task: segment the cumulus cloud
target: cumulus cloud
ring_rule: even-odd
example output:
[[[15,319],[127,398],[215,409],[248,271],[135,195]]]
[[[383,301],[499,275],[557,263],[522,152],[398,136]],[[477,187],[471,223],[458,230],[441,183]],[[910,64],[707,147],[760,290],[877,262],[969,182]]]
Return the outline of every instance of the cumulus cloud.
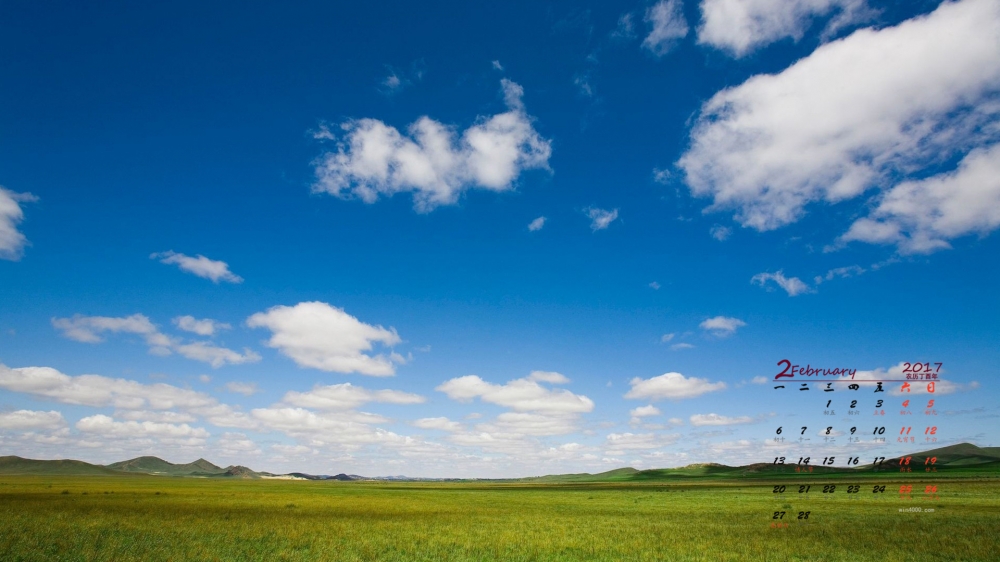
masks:
[[[857,197],[870,188],[888,188],[899,176],[926,175],[955,155],[991,144],[1000,134],[995,124],[1000,111],[996,98],[1000,88],[1000,4],[990,0],[945,2],[932,13],[883,29],[865,29],[825,45],[778,74],[755,76],[738,86],[722,90],[705,103],[691,133],[691,145],[677,162],[693,195],[714,198],[709,210],[736,209],[735,218],[744,226],[765,231],[797,221],[811,202],[835,203]],[[981,210],[934,219],[935,205],[951,198],[940,193],[968,193],[959,178],[967,173],[980,178],[990,166],[990,150],[968,152],[968,161],[955,173],[927,183],[906,183],[891,196],[885,195],[886,206],[868,221],[862,221],[845,240],[885,241],[914,250],[939,246],[943,236],[995,228],[990,214]],[[988,186],[976,195],[956,197],[963,203],[995,201]],[[924,205],[925,219],[917,219],[910,205]]]
[[[533,232],[536,231],[541,230],[544,226],[547,220],[545,216],[541,216],[531,221],[528,226],[528,230]]]
[[[756,49],[785,38],[791,38],[797,41],[801,38],[813,19],[839,11],[838,15],[829,24],[827,33],[831,33],[844,26],[868,19],[873,13],[867,6],[866,0],[701,0],[702,23],[698,30],[698,43],[707,44],[725,51],[736,57],[742,57]]]
[[[653,405],[648,405],[632,409],[629,413],[631,417],[629,423],[634,426],[642,424],[642,419],[640,418],[661,415],[661,411]]]
[[[651,416],[660,415],[661,413],[659,409],[652,405],[647,405],[630,410],[630,415],[634,417],[646,417]]]
[[[368,354],[376,343],[391,346],[402,342],[395,330],[363,323],[343,310],[323,302],[303,302],[293,306],[276,306],[248,318],[247,325],[254,328],[265,327],[273,333],[266,345],[279,350],[300,366],[341,373],[357,373],[374,376],[391,376],[396,373],[392,358],[383,354],[375,355]]]
[[[710,235],[715,239],[719,241],[723,241],[727,240],[730,236],[732,232],[731,228],[720,225],[714,225],[710,230]]]
[[[596,231],[606,229],[612,222],[618,218],[618,209],[606,210],[592,207],[585,210],[585,213],[591,221],[591,230]]]
[[[192,342],[194,343],[176,345],[174,349],[177,353],[187,358],[208,363],[215,369],[227,364],[238,364],[260,362],[261,356],[252,350],[245,348],[242,354],[233,350],[215,345],[209,342]]]
[[[606,453],[610,455],[620,454],[623,452],[633,450],[646,450],[659,448],[674,443],[679,438],[679,434],[663,436],[652,433],[636,434],[627,432],[625,433],[613,433],[606,436],[605,446],[607,449]]]
[[[316,412],[303,408],[272,407],[253,409],[250,414],[264,428],[282,432],[290,436],[306,440],[315,444],[358,445],[379,443],[386,444],[398,443],[408,438],[377,428],[372,428],[371,424],[385,423],[389,420],[381,416],[348,410],[340,412]]]
[[[547,169],[551,150],[550,141],[544,138],[534,129],[533,120],[526,112],[522,101],[523,87],[504,78],[501,82],[507,108],[506,112],[481,119],[458,135],[455,130],[426,116],[411,124],[407,135],[377,119],[350,120],[340,125],[343,132],[336,151],[322,154],[316,162],[314,192],[322,192],[343,198],[354,196],[372,204],[382,195],[388,196],[402,192],[412,192],[416,210],[427,213],[440,205],[454,204],[465,190],[476,188],[497,191],[509,191],[522,171],[536,168]]]
[[[489,383],[475,375],[470,375],[451,379],[438,386],[436,390],[443,392],[453,400],[466,401],[478,398],[483,401],[507,407],[520,412],[577,413],[591,412],[595,404],[588,397],[576,394],[564,389],[554,390],[540,385],[538,381],[549,382],[542,377],[534,378],[536,372],[527,378],[515,379],[503,385]],[[568,378],[563,377],[557,382],[568,382]],[[558,373],[545,373],[545,375],[558,375]]]
[[[19,410],[10,412],[0,412],[0,430],[34,430],[47,429],[49,430],[58,429],[66,426],[66,422],[61,413],[56,411],[44,411]]]
[[[210,319],[197,319],[189,315],[174,317],[173,322],[179,329],[197,334],[203,336],[212,336],[218,331],[231,329],[231,325]]]
[[[491,421],[477,424],[473,431],[456,431],[448,438],[457,445],[480,447],[487,451],[513,453],[532,449],[538,444],[531,440],[538,437],[568,434],[577,431],[580,414],[592,411],[595,404],[587,397],[562,389],[558,390],[545,387],[538,383],[566,384],[570,380],[559,372],[533,371],[528,377],[513,380],[501,385],[489,383],[474,375],[450,379],[436,388],[450,398],[459,401],[467,401],[477,398],[483,401],[509,408],[514,411],[501,413]]]
[[[746,326],[745,322],[737,318],[720,316],[706,319],[699,324],[699,327],[704,330],[709,331],[714,335],[720,337],[724,337],[733,334],[738,328]]]
[[[54,327],[62,331],[64,336],[75,341],[86,343],[98,343],[103,341],[101,334],[105,332],[118,333],[126,333],[142,335],[151,349],[160,354],[169,353],[173,342],[159,331],[149,318],[141,314],[135,314],[125,317],[82,316],[78,314],[70,318],[54,318],[50,321]]]
[[[767,377],[761,376],[755,376],[751,381],[751,383],[756,384],[766,384],[772,380]]]
[[[37,201],[37,197],[29,193],[15,193],[0,186],[0,259],[17,261],[22,257],[24,248],[28,243],[27,239],[17,228],[22,221],[24,216],[20,203]]]
[[[77,422],[76,428],[82,432],[96,434],[105,437],[130,439],[148,437],[171,438],[175,439],[182,438],[198,440],[204,440],[210,436],[209,432],[202,428],[191,427],[187,424],[175,424],[144,421],[145,422],[129,421],[119,422],[108,416],[100,414],[83,418]]]
[[[527,378],[528,381],[543,382],[554,384],[566,384],[570,382],[570,379],[561,373],[548,371],[541,371],[537,370],[531,372]]]
[[[356,408],[366,403],[372,402],[396,404],[416,404],[426,402],[425,398],[419,395],[395,390],[371,390],[347,383],[324,386],[318,385],[311,390],[306,392],[288,391],[282,399],[282,403],[293,406],[323,410],[346,410]]]
[[[424,418],[416,420],[410,424],[416,427],[422,429],[438,430],[452,432],[460,430],[462,426],[460,423],[450,420],[446,417],[436,417],[434,418]]]
[[[48,367],[32,367],[10,368],[0,363],[0,389],[22,393],[63,403],[95,407],[113,407],[120,410],[161,412],[171,410],[197,415],[218,426],[225,427],[245,427],[249,424],[246,416],[207,394],[162,383],[144,384],[132,380],[111,378],[93,374],[70,376]],[[154,416],[135,414],[130,419],[154,420]]]
[[[878,197],[878,203],[868,216],[857,220],[839,240],[843,243],[854,241],[896,245],[903,254],[929,253],[941,249],[950,248],[949,240],[970,234],[986,235],[1000,226],[1000,143],[986,148],[975,149],[962,159],[957,170],[920,180],[900,183]]]
[[[70,318],[53,318],[51,322],[54,327],[62,331],[64,336],[70,339],[85,343],[99,343],[103,341],[102,334],[106,332],[117,333],[127,333],[140,335],[144,338],[152,353],[158,355],[168,355],[175,352],[187,358],[204,362],[216,368],[229,364],[253,363],[260,360],[260,356],[248,348],[241,354],[235,351],[215,345],[209,342],[195,342],[185,344],[178,340],[162,334],[149,318],[141,314],[136,314],[126,317],[84,316],[77,314]]]
[[[752,423],[754,419],[748,416],[730,417],[713,413],[707,414],[695,414],[690,417],[691,424],[696,427],[705,426],[719,426],[734,425]]]
[[[630,381],[631,390],[625,394],[625,398],[646,400],[679,399],[695,398],[704,394],[725,389],[727,385],[723,382],[712,383],[705,379],[694,377],[686,377],[676,372],[671,372],[648,379],[634,378]]]
[[[651,26],[651,30],[643,41],[642,46],[657,56],[663,56],[671,51],[680,39],[687,35],[689,28],[683,13],[683,4],[681,0],[662,0],[647,9],[644,20]]]
[[[789,278],[785,277],[782,270],[779,270],[775,273],[764,272],[754,275],[751,279],[751,283],[770,289],[767,282],[773,282],[786,292],[791,298],[800,294],[811,292],[811,288],[797,277],[793,277]]]
[[[694,345],[689,343],[682,342],[680,343],[672,344],[669,348],[673,351],[685,350],[686,349],[691,349],[695,347]]]
[[[150,259],[158,259],[161,263],[178,266],[181,270],[212,281],[217,284],[221,281],[233,283],[243,283],[243,278],[230,272],[227,262],[212,260],[200,254],[194,257],[172,251],[150,254]]]

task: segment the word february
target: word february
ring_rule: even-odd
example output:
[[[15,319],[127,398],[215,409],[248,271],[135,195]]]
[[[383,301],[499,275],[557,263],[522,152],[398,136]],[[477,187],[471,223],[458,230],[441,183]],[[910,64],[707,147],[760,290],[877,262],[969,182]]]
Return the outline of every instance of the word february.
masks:
[[[804,367],[797,365],[793,365],[788,359],[783,359],[777,363],[778,367],[784,365],[784,369],[775,376],[775,380],[785,377],[793,379],[796,375],[809,377],[814,376],[834,376],[849,377],[853,379],[858,369],[838,368],[831,369],[827,368],[813,368],[808,364]]]

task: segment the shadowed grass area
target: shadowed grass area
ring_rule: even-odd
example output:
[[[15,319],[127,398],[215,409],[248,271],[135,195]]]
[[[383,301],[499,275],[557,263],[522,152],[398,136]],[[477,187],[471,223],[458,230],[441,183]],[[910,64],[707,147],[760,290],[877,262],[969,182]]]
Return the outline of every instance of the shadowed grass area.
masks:
[[[837,481],[837,492],[825,495],[815,483],[808,494],[798,494],[785,478],[786,493],[774,494],[772,484],[691,480],[676,484],[402,483],[279,481],[227,481],[146,476],[88,477],[0,476],[0,551],[4,560],[610,560],[995,560],[1000,546],[1000,481],[936,479],[937,498],[923,497],[923,483],[914,476],[912,500],[899,499],[897,482],[882,494],[872,494],[872,484],[862,484],[860,493],[846,494],[846,484]],[[784,511],[788,528],[771,528],[773,511]],[[936,510],[931,513],[899,512],[912,506]],[[797,520],[798,511],[810,511],[809,520]]]

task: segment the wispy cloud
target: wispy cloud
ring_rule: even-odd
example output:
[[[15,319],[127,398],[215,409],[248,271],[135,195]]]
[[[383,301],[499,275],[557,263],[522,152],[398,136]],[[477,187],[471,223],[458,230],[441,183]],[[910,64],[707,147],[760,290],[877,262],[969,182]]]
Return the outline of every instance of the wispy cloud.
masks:
[[[193,257],[172,251],[150,254],[150,259],[156,259],[165,264],[176,265],[182,270],[203,278],[209,279],[215,283],[222,281],[233,283],[243,283],[243,278],[230,272],[227,262],[210,259],[200,254]]]
[[[591,220],[591,229],[595,232],[599,230],[607,229],[610,224],[618,218],[618,209],[607,210],[598,208],[591,207],[586,209],[585,213]]]

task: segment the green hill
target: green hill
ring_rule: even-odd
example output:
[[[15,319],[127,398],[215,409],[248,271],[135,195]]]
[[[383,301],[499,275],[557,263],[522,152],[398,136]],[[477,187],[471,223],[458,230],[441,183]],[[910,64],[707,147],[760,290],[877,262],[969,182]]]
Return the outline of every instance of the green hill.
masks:
[[[107,468],[118,471],[125,472],[182,476],[198,476],[217,475],[225,473],[226,469],[219,467],[204,459],[199,459],[193,462],[185,464],[174,464],[157,457],[149,456],[144,456],[107,465]]]
[[[72,460],[39,460],[27,459],[16,456],[2,456],[0,460],[0,474],[9,475],[21,474],[28,475],[115,475],[120,473],[103,466],[90,464],[82,461]]]
[[[713,463],[705,463],[676,468],[639,470],[632,468],[623,468],[596,474],[564,474],[521,479],[530,482],[561,483],[584,482],[635,482],[680,481],[698,478],[764,478],[800,476],[791,465],[776,465],[769,463],[759,463],[742,466],[730,466]],[[905,455],[913,458],[914,470],[924,470],[924,459],[936,458],[934,465],[940,474],[970,475],[1000,472],[1000,447],[981,448],[968,442]],[[851,468],[814,465],[809,475],[852,475],[872,473],[871,464]],[[888,471],[897,471],[899,467],[899,457],[886,458],[883,468]]]

